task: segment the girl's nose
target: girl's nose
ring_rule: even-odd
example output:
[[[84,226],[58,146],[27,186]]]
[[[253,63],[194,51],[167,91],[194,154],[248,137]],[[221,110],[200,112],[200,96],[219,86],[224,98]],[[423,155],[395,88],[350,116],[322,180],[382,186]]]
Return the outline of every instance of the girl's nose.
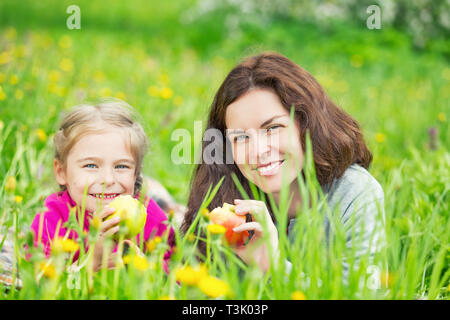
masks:
[[[105,186],[109,186],[115,183],[115,178],[113,170],[109,169],[105,169],[103,173],[103,184],[105,184]]]

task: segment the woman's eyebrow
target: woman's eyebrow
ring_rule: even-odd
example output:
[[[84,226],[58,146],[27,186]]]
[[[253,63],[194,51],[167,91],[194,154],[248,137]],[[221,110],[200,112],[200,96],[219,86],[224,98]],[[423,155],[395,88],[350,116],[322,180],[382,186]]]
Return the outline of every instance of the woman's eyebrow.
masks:
[[[245,130],[239,129],[227,129],[226,132],[228,134],[234,134],[245,133]]]
[[[269,124],[274,120],[281,117],[288,117],[288,115],[279,115],[272,117],[261,124],[260,127],[264,127]]]

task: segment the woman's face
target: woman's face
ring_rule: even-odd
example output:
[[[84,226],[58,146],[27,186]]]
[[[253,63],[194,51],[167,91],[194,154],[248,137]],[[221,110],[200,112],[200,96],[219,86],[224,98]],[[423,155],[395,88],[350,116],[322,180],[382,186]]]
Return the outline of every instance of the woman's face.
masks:
[[[289,185],[297,178],[297,170],[302,169],[303,159],[303,153],[300,140],[300,131],[298,125],[291,120],[289,112],[285,109],[277,95],[271,90],[258,88],[249,91],[227,107],[225,118],[227,130],[227,136],[231,143],[233,152],[233,159],[244,176],[255,184],[266,193],[278,193],[281,189],[283,180]]]

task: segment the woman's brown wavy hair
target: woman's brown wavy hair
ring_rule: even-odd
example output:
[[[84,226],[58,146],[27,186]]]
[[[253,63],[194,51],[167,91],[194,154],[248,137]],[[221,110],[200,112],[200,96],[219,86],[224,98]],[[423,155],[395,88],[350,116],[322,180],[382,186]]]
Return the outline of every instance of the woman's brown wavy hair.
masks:
[[[305,143],[306,131],[309,130],[312,146],[314,162],[317,178],[321,185],[325,185],[340,177],[349,166],[355,163],[367,169],[372,161],[372,155],[365,143],[358,122],[340,108],[331,100],[317,81],[311,74],[284,56],[274,52],[268,52],[247,58],[231,70],[217,92],[210,109],[207,125],[207,129],[216,128],[222,132],[223,141],[203,142],[203,150],[211,143],[217,143],[224,147],[229,142],[225,134],[226,129],[225,118],[227,107],[251,89],[258,88],[273,90],[278,96],[283,106],[289,111],[294,106],[294,116],[299,125],[302,149],[305,150]],[[196,167],[191,181],[191,187],[187,211],[180,229],[185,233],[193,221],[202,203],[210,185],[215,186],[224,175],[226,177],[216,195],[209,205],[210,210],[223,204],[224,202],[233,203],[234,199],[243,198],[231,177],[234,172],[249,196],[251,194],[248,181],[241,173],[236,164],[227,164],[224,153],[223,164],[207,164],[203,162]]]

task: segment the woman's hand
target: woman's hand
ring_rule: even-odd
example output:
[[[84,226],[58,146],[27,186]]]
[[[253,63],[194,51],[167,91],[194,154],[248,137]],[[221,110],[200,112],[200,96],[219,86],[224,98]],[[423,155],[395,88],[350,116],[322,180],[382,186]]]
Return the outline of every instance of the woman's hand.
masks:
[[[95,245],[94,249],[93,258],[93,268],[95,272],[101,269],[103,261],[104,246],[104,242],[106,238],[111,236],[119,231],[119,227],[120,217],[116,217],[106,220],[105,219],[114,213],[115,209],[107,206],[105,206],[99,215],[99,219],[102,221],[100,225],[99,230],[98,238]],[[108,268],[114,268],[121,257],[118,257],[117,253],[113,253],[108,255]]]
[[[235,213],[241,215],[250,214],[252,217],[252,222],[245,223],[233,229],[234,232],[251,231],[255,232],[247,244],[233,249],[233,250],[246,264],[255,263],[266,273],[270,267],[272,261],[277,261],[279,256],[278,243],[278,231],[272,220],[268,210],[264,202],[253,200],[239,200],[237,199],[234,201],[235,205]],[[267,235],[269,243],[264,239]],[[265,232],[269,232],[266,236]]]

